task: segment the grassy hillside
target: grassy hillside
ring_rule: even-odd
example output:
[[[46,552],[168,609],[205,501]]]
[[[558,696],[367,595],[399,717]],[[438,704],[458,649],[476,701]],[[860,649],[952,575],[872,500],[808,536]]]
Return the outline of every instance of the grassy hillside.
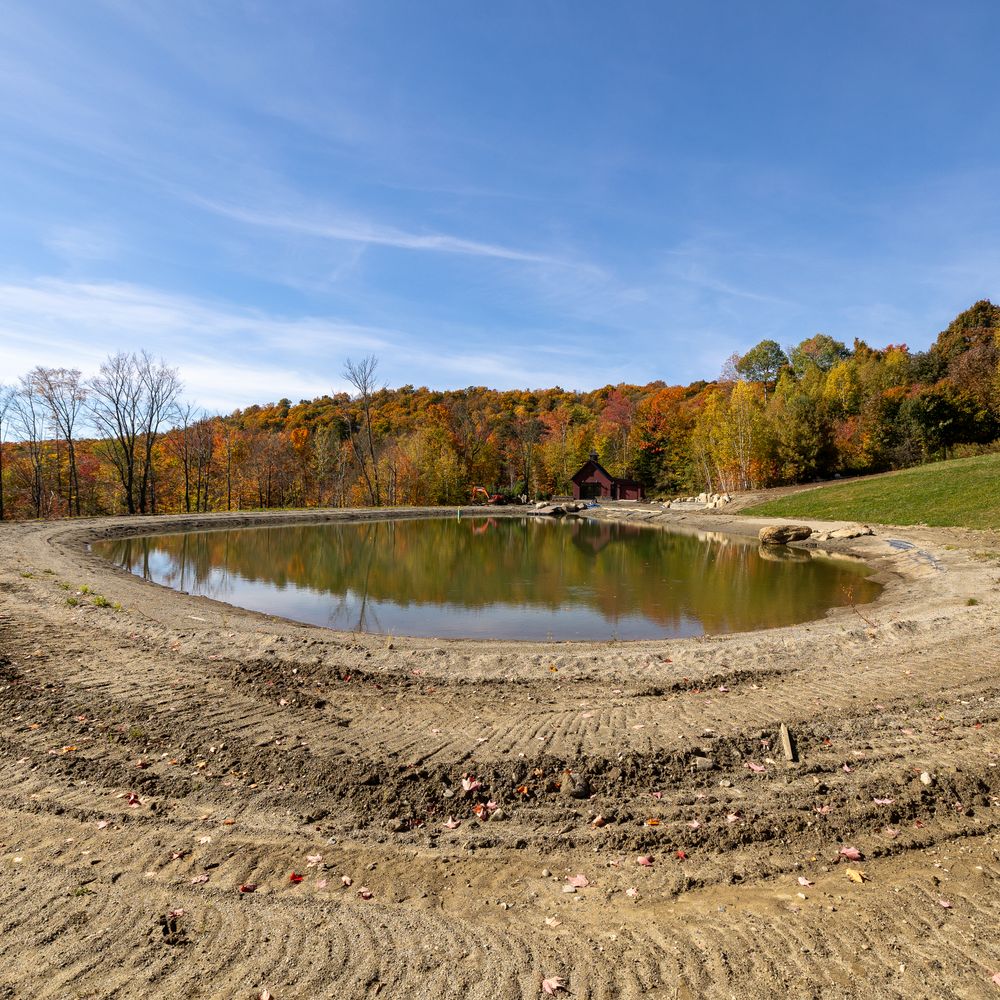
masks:
[[[1000,528],[1000,454],[988,455],[933,464],[851,482],[836,483],[748,508],[745,513],[764,516],[866,521],[902,525],[921,523],[936,526],[964,526],[972,528]]]

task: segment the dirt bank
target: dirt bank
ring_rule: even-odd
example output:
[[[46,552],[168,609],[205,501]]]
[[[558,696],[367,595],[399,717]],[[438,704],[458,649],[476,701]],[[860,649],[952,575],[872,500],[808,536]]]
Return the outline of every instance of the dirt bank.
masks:
[[[537,997],[544,977],[561,976],[572,997],[1000,997],[991,977],[1000,970],[1000,537],[951,529],[887,529],[840,546],[871,561],[887,586],[879,602],[794,628],[695,640],[596,644],[411,641],[329,632],[170,592],[112,569],[87,552],[88,540],[124,532],[317,518],[314,513],[0,525],[0,950],[0,997],[275,997]],[[730,514],[672,515],[630,505],[603,515],[704,530],[755,533],[761,523]],[[798,761],[786,762],[778,734],[783,721],[795,739]]]

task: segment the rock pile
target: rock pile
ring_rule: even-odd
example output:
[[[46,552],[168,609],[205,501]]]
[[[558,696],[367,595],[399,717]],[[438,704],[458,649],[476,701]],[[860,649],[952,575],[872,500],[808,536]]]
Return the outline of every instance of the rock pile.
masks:
[[[717,509],[732,502],[732,497],[727,493],[707,493],[703,492],[697,496],[678,497],[665,503],[668,509],[681,509],[687,506],[696,504],[703,508],[710,509]]]
[[[586,509],[593,505],[583,501],[572,501],[555,504],[550,502],[542,501],[535,503],[528,513],[545,516],[563,516],[566,514],[577,513]]]

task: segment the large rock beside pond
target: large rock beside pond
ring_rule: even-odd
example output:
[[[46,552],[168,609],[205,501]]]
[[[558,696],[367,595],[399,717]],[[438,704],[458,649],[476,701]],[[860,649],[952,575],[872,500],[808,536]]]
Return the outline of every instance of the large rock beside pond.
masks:
[[[759,540],[762,545],[784,545],[794,541],[801,541],[809,538],[813,531],[809,526],[793,525],[766,526],[759,531]]]

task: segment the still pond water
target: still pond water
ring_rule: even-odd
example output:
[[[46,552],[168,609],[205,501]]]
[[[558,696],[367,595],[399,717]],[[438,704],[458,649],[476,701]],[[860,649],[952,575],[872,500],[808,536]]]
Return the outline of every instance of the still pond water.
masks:
[[[93,550],[146,580],[248,609],[334,629],[395,635],[542,640],[625,640],[716,634],[789,625],[820,617],[831,607],[872,601],[882,588],[867,579],[870,569],[860,562],[789,549],[761,552],[756,544],[721,535],[700,535],[578,519],[455,517],[213,530],[95,542]]]

